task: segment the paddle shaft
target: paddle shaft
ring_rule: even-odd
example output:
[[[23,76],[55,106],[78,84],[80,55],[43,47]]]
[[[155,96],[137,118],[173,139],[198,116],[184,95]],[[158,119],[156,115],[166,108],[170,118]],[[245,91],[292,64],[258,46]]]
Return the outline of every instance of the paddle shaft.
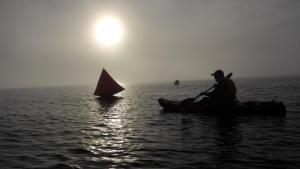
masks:
[[[193,99],[195,100],[199,97],[203,95],[215,87],[215,85],[212,86],[205,91],[200,93],[200,94]],[[231,78],[231,77],[233,73],[230,73],[226,75],[225,78]]]
[[[198,97],[199,97],[203,95],[209,91],[214,88],[214,85],[212,86],[205,91],[200,93],[199,95],[194,98],[195,101]]]

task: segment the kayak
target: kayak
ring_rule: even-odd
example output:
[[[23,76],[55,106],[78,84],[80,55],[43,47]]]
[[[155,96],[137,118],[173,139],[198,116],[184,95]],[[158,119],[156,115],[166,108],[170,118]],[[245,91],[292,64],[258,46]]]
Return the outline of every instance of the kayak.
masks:
[[[274,101],[255,101],[239,102],[234,106],[230,108],[224,109],[225,108],[222,109],[207,105],[201,105],[196,103],[186,104],[182,104],[182,102],[177,100],[170,100],[162,98],[158,98],[158,103],[160,104],[164,111],[171,112],[178,112],[205,113],[219,113],[224,114],[222,113],[245,114],[267,115],[285,115],[286,113],[286,106],[282,103],[284,102]]]

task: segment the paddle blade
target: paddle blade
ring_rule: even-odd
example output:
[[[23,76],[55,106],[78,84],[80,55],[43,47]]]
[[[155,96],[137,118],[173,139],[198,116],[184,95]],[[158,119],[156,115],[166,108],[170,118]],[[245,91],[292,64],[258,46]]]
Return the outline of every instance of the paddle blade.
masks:
[[[231,78],[233,74],[232,72],[228,74],[224,77],[227,78]]]

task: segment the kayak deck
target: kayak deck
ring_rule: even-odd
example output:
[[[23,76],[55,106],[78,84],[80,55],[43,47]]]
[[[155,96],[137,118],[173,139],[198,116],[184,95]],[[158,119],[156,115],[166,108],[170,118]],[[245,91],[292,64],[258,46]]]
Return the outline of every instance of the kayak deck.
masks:
[[[205,113],[217,113],[230,112],[236,114],[247,114],[268,115],[282,115],[286,114],[286,107],[282,102],[274,101],[254,101],[240,102],[238,103],[233,107],[229,109],[224,110],[224,109],[221,110],[211,106],[206,105],[200,105],[196,103],[194,103],[187,105],[183,105],[182,106],[181,101],[175,100],[170,100],[162,98],[159,98],[158,101],[159,103],[165,111],[172,112],[184,112]]]

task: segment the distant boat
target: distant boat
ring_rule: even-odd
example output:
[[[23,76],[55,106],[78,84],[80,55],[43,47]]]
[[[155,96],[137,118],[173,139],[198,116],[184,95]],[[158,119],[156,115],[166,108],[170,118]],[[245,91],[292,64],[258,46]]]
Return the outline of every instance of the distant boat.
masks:
[[[174,84],[175,86],[179,85],[180,81],[179,80],[175,80]]]
[[[103,68],[103,69],[101,73],[100,77],[98,81],[97,86],[94,92],[94,95],[104,97],[110,97],[117,93],[118,93],[124,90],[124,88],[120,85],[109,75],[107,71]]]

